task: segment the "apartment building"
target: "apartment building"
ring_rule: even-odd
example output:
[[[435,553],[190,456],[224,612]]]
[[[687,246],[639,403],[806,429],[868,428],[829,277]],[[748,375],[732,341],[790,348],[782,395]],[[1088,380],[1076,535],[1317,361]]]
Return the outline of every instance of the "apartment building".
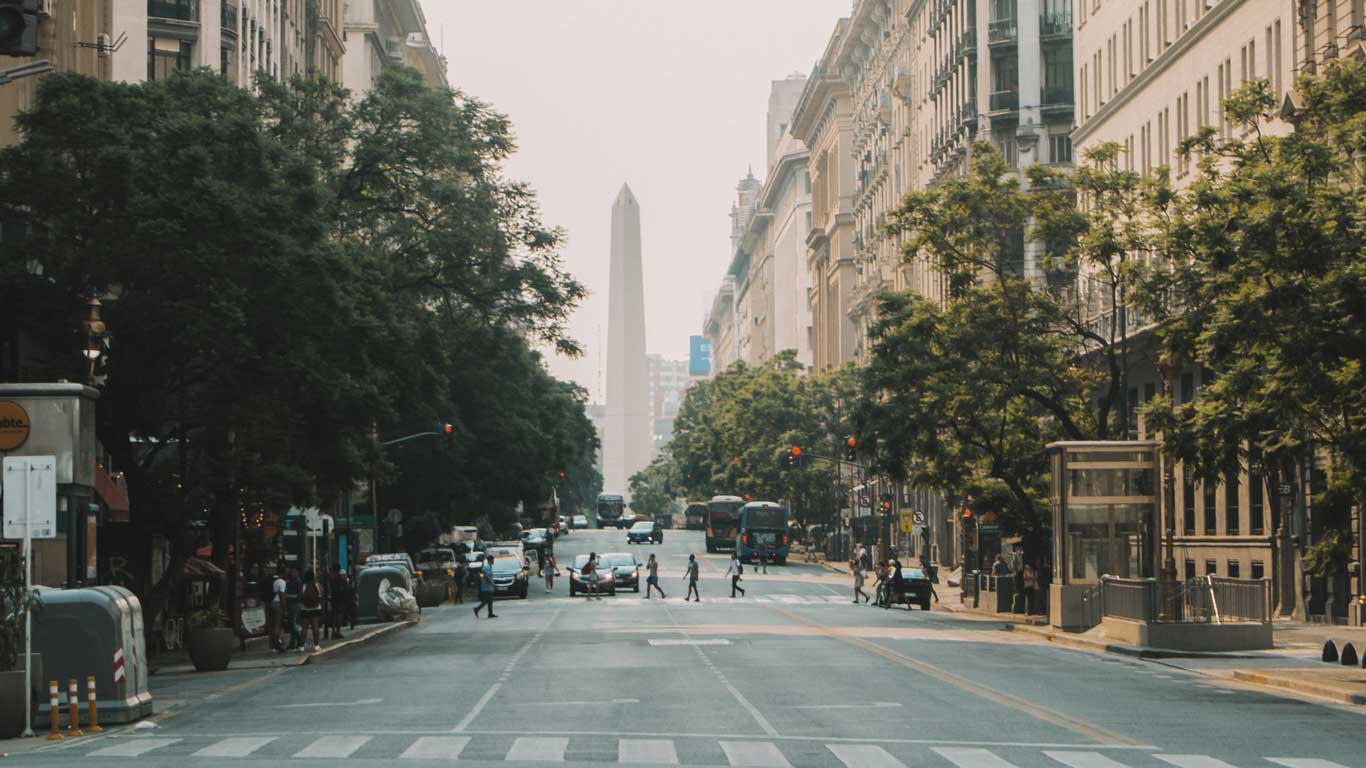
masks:
[[[354,97],[359,98],[369,91],[387,66],[412,65],[423,73],[427,83],[435,87],[447,87],[444,58],[435,51],[426,28],[426,19],[418,0],[350,0],[344,4],[344,36],[347,46],[343,62],[343,82],[351,91]]]
[[[104,80],[112,78],[112,62],[107,52],[113,26],[113,11],[119,0],[53,0],[48,7],[48,13],[38,16],[37,35],[38,55],[30,57],[0,56],[0,69],[10,69],[37,59],[46,59],[57,72],[74,72]],[[11,81],[0,87],[0,146],[13,144],[20,138],[12,120],[16,114],[31,107],[41,75]],[[3,237],[3,223],[0,223],[0,237]]]

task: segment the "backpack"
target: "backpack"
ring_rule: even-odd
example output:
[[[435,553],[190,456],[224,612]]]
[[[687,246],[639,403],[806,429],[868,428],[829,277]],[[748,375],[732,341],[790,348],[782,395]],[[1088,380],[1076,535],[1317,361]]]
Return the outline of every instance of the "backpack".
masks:
[[[309,582],[303,589],[301,598],[303,607],[310,609],[314,609],[321,606],[321,594],[316,582]]]

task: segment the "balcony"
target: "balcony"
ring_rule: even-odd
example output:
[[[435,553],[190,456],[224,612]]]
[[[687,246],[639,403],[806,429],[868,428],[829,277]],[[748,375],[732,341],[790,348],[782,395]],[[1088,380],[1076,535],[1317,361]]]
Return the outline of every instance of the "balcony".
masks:
[[[199,0],[148,0],[147,13],[149,17],[191,22],[199,21],[198,12]]]
[[[1073,86],[1071,82],[1059,84],[1046,84],[1042,90],[1042,105],[1044,109],[1073,108],[1074,94]]]
[[[1012,45],[1017,42],[1018,34],[1018,26],[1016,20],[1012,18],[991,21],[988,28],[989,38],[989,45],[995,46],[1002,45]]]
[[[971,97],[961,105],[960,109],[962,116],[962,122],[965,124],[972,124],[976,123],[978,117],[977,108],[975,97]]]
[[[965,56],[972,53],[976,47],[976,38],[975,29],[968,29],[962,33],[959,43],[959,47],[960,55]]]
[[[1019,96],[1018,89],[1011,89],[992,92],[989,97],[989,109],[994,112],[1014,110],[1018,109],[1019,103]]]
[[[238,11],[235,5],[225,1],[221,7],[221,15],[220,24],[223,30],[236,34],[238,27]]]
[[[1041,39],[1060,38],[1071,38],[1073,30],[1070,11],[1054,11],[1041,14],[1040,19],[1040,35]]]

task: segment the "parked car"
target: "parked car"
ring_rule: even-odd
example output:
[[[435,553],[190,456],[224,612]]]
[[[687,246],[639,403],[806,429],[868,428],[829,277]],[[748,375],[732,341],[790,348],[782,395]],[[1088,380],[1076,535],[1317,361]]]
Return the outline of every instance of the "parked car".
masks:
[[[588,586],[581,574],[581,570],[588,560],[588,554],[581,554],[576,556],[573,564],[569,570],[570,581],[569,586],[570,596],[588,592]],[[599,561],[598,574],[599,578],[598,589],[599,594],[615,595],[616,588],[615,577],[615,569],[608,566],[604,556],[600,556]]]
[[[628,544],[635,543],[649,543],[662,544],[663,538],[663,528],[655,521],[642,520],[634,523],[628,531]]]
[[[893,603],[905,605],[908,611],[912,605],[917,605],[923,610],[930,610],[931,593],[932,589],[930,580],[922,569],[902,567],[902,574],[904,585],[904,591],[900,596],[889,591],[888,598],[883,607],[888,609]]]
[[[570,527],[574,529],[587,529],[589,526],[588,518],[583,515],[575,515],[572,519],[571,525]]]
[[[521,539],[523,546],[528,550],[545,550],[551,537],[550,531],[546,528],[533,528],[523,532]]]
[[[492,576],[495,596],[513,596],[525,599],[527,595],[528,572],[522,561],[512,556],[494,557],[492,564]]]
[[[464,555],[467,566],[467,573],[466,580],[467,588],[477,588],[482,575],[483,559],[483,552],[471,552]]]
[[[640,564],[631,553],[605,553],[600,556],[600,561],[603,565],[604,570],[610,569],[613,574],[615,587],[630,588],[636,593],[640,593],[640,581],[639,576]]]

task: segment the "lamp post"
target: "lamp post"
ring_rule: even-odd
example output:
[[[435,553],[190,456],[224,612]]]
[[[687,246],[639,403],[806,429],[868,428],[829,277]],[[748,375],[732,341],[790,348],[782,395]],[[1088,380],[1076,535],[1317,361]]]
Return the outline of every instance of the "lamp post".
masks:
[[[1172,457],[1165,451],[1161,451],[1162,471],[1162,525],[1165,531],[1166,545],[1160,576],[1162,581],[1169,583],[1176,582],[1176,563],[1174,555],[1174,533],[1176,525],[1174,468]],[[1166,398],[1170,404],[1175,405],[1175,381],[1183,366],[1183,361],[1178,357],[1165,357],[1159,364]]]
[[[95,374],[97,362],[105,353],[108,342],[108,334],[106,325],[101,318],[101,301],[92,293],[87,302],[88,311],[86,319],[82,323],[84,341],[83,346],[83,355],[88,360],[86,383],[94,386],[97,382]]]

